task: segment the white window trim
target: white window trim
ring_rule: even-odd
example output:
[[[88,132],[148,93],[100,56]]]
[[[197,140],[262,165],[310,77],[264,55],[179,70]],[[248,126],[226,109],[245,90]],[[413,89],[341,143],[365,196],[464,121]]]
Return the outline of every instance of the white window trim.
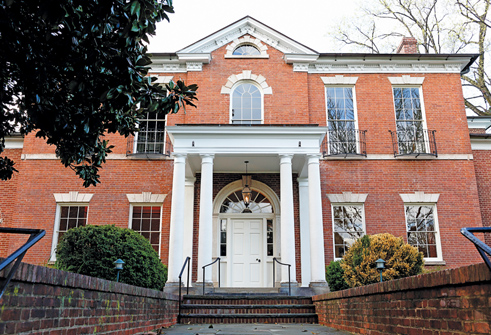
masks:
[[[128,200],[130,204],[128,220],[128,228],[131,229],[133,213],[133,206],[143,206],[160,207],[160,214],[159,237],[159,249],[158,254],[159,258],[161,257],[162,245],[162,227],[163,203],[167,195],[168,194],[153,194],[150,192],[144,192],[137,194],[126,194]]]
[[[405,238],[407,243],[407,227],[406,206],[433,206],[434,210],[433,214],[435,223],[435,238],[437,246],[437,253],[438,257],[429,258],[424,258],[426,265],[445,265],[443,258],[441,242],[440,235],[441,235],[439,225],[438,215],[437,210],[437,204],[440,194],[427,194],[423,192],[417,192],[409,194],[399,194],[404,203],[404,213],[406,234]]]
[[[264,124],[264,92],[261,86],[258,85],[256,81],[250,80],[243,80],[239,81],[232,87],[230,95],[229,114],[229,124],[233,124],[233,114],[232,116],[233,110],[232,106],[233,104],[233,94],[236,89],[240,86],[244,84],[251,84],[255,86],[259,91],[261,95],[261,117],[260,124]]]
[[[236,39],[226,47],[227,52],[223,58],[269,58],[267,51],[268,49],[266,45],[262,43],[259,39],[247,35],[241,38]],[[255,47],[260,51],[260,55],[234,55],[233,53],[236,49],[243,45],[251,45]]]
[[[355,85],[359,77],[345,77],[342,75],[337,75],[333,77],[321,77],[325,87],[324,88],[325,101],[326,125],[329,126],[329,117],[327,103],[328,100],[327,95],[327,88],[333,87],[338,88],[351,88],[352,90],[353,103],[354,117],[355,130],[359,130],[358,119],[356,94]],[[359,135],[356,131],[356,153],[360,153],[361,151],[359,139]],[[329,130],[327,136],[328,143],[329,144]],[[330,146],[328,145],[328,149],[328,154],[330,154]]]
[[[392,85],[392,103],[394,111],[394,117],[397,141],[399,141],[397,136],[397,117],[395,105],[394,88],[418,88],[421,108],[423,129],[428,130],[427,121],[425,110],[424,98],[423,93],[422,85],[425,77],[411,77],[408,75],[404,75],[400,77],[388,77],[388,78]],[[430,153],[430,148],[429,143],[428,132],[424,133],[425,141],[425,149],[427,153]],[[398,143],[398,151],[399,149],[399,142]]]
[[[253,74],[251,70],[243,70],[242,73],[231,75],[227,80],[226,84],[222,86],[221,90],[221,94],[231,94],[232,89],[237,82],[244,80],[250,80],[256,83],[261,89],[264,95],[273,94],[272,88],[267,84],[265,77],[260,74]]]
[[[333,258],[335,261],[342,260],[342,258],[340,258],[336,257],[335,242],[335,228],[334,219],[335,221],[333,207],[336,206],[361,206],[362,208],[362,224],[364,235],[368,234],[367,233],[366,227],[365,210],[365,206],[364,202],[339,202],[337,203],[331,202],[331,214],[332,230],[332,234]]]
[[[437,203],[419,202],[415,202],[413,203],[404,203],[405,229],[406,227],[406,243],[408,238],[407,233],[408,233],[407,228],[406,206],[432,206],[434,210],[433,211],[433,215],[435,227],[435,238],[437,250],[437,257],[425,257],[424,259],[426,265],[446,265],[443,259],[441,241],[440,236],[440,232],[437,207]]]
[[[89,221],[88,219],[90,208],[89,204],[94,194],[85,194],[74,191],[67,193],[55,193],[54,196],[56,202],[55,219],[53,232],[51,252],[49,262],[56,262],[56,248],[58,244],[59,234],[59,230],[61,211],[61,207],[68,206],[87,206],[87,225]]]

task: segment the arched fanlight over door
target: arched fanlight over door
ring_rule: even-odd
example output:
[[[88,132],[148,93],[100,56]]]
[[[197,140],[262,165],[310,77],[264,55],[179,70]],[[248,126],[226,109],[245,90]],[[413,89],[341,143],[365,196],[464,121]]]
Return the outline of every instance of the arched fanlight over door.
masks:
[[[222,204],[220,208],[220,213],[273,213],[273,208],[270,200],[263,194],[252,189],[251,200],[249,205],[247,208],[243,199],[241,190],[237,190],[229,194],[225,199]]]

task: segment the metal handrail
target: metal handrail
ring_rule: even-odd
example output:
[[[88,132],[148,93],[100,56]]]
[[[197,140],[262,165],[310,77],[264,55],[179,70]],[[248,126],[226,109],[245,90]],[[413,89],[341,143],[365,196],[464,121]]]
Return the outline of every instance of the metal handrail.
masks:
[[[38,242],[46,234],[45,230],[39,229],[10,228],[0,228],[0,233],[23,234],[30,234],[29,238],[26,243],[5,259],[0,263],[0,271],[3,270],[15,260],[17,260],[6,276],[4,282],[0,286],[0,298],[2,297],[8,285],[19,266],[28,249]]]
[[[366,134],[367,130],[349,129],[344,129],[342,130],[331,130],[327,131],[327,134],[322,143],[322,151],[323,157],[344,156],[345,159],[349,156],[367,156],[366,147]]]
[[[278,261],[276,257],[273,257],[273,288],[275,284],[275,265],[274,263],[276,262],[281,265],[288,266],[288,276],[289,292],[289,296],[291,296],[291,264],[281,263],[283,262]]]
[[[422,129],[415,130],[410,128],[406,130],[388,131],[391,135],[394,157],[401,156],[413,156],[417,157],[421,155],[428,155],[438,157],[438,154],[435,135],[436,130]]]
[[[491,260],[487,257],[485,253],[491,256],[491,247],[486,244],[476,237],[473,233],[491,233],[491,227],[480,227],[476,228],[461,228],[461,234],[463,235],[472,242],[473,242],[484,261],[487,265],[491,271]]]
[[[188,264],[187,283],[187,290],[186,294],[189,295],[189,274],[190,266],[188,265],[190,262],[191,257],[187,256],[180,273],[178,277],[179,279],[179,305],[177,321],[179,323],[181,315],[181,292],[182,280],[181,280],[183,272]]]
[[[218,261],[218,287],[220,287],[220,257],[217,257],[214,261],[202,267],[203,271],[203,275],[202,279],[203,283],[203,295],[205,295],[205,268],[212,265]]]

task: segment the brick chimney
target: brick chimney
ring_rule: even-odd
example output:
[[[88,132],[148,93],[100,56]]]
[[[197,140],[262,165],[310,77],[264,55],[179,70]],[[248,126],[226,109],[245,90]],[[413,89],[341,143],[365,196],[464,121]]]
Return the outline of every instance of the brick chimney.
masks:
[[[401,42],[396,51],[396,53],[407,54],[416,54],[418,53],[417,40],[413,37],[403,37]]]

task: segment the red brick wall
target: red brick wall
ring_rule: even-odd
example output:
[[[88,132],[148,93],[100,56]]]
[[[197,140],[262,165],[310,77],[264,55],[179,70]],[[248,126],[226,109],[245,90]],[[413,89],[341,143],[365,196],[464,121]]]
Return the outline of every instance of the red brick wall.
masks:
[[[16,223],[14,220],[15,209],[17,202],[19,180],[23,177],[18,173],[14,173],[13,177],[7,181],[0,181],[0,227],[16,227]],[[17,170],[22,171],[22,163],[21,159],[22,149],[7,149],[1,153],[2,157],[7,157],[11,159],[15,162],[14,166]],[[9,244],[11,236],[10,234],[4,234],[0,233],[0,257],[7,257],[8,255]]]
[[[491,227],[491,175],[489,172],[489,168],[491,165],[491,150],[474,150],[473,152],[475,172],[476,176],[479,199],[480,208],[483,226],[487,227]],[[491,234],[486,234],[485,240],[488,245],[491,245]]]
[[[96,278],[28,264],[22,263],[0,301],[0,334],[34,333],[39,334],[94,334],[98,333],[131,334],[143,334],[158,328],[170,326],[177,323],[178,304],[176,296],[169,296],[160,291],[143,288]],[[4,278],[5,274],[0,271],[0,278]]]
[[[444,335],[477,334],[491,334],[491,272],[484,263],[469,266],[396,280],[320,295],[313,297],[320,324],[355,333],[376,335],[395,334],[440,334]]]
[[[333,241],[331,205],[326,194],[339,194],[346,192],[368,194],[365,206],[365,221],[368,234],[385,233],[390,233],[396,236],[401,236],[407,241],[405,221],[404,204],[399,194],[412,193],[418,191],[433,194],[441,194],[436,206],[441,237],[443,259],[448,267],[455,267],[480,262],[480,257],[475,251],[474,245],[460,234],[461,227],[477,227],[482,226],[480,218],[479,205],[473,162],[465,160],[391,160],[385,161],[373,160],[341,161],[321,161],[321,185],[323,206],[326,261],[333,259]]]

